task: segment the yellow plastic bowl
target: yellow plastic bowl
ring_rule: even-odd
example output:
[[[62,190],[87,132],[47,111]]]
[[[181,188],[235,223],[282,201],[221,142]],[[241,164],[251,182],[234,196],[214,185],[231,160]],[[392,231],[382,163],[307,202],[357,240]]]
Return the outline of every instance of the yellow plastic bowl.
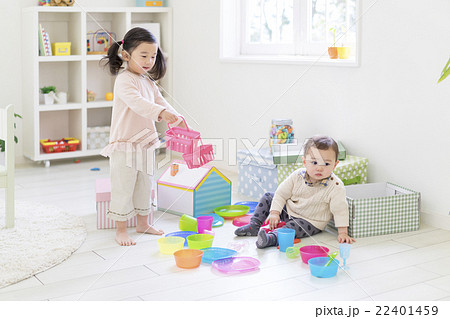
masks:
[[[164,254],[172,254],[177,251],[183,249],[184,244],[185,240],[183,237],[171,236],[167,237],[163,237],[158,239],[158,244],[160,252]]]
[[[190,249],[197,249],[199,250],[204,248],[208,248],[212,246],[212,241],[213,243],[214,236],[209,234],[194,234],[187,237],[188,245]]]
[[[175,261],[177,266],[181,268],[194,268],[199,267],[200,264],[202,259],[203,253],[203,251],[195,249],[183,249],[185,250],[180,250],[175,252],[174,255]]]

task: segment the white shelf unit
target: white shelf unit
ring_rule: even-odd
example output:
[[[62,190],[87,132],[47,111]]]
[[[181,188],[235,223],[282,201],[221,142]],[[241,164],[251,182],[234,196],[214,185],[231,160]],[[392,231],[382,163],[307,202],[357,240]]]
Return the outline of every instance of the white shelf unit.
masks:
[[[87,55],[87,32],[103,29],[116,33],[116,41],[120,41],[133,24],[146,23],[159,23],[161,32],[161,48],[167,58],[167,72],[160,84],[168,94],[164,94],[167,100],[171,103],[172,84],[172,9],[167,7],[151,8],[135,7],[105,8],[52,7],[29,7],[22,10],[22,26],[23,42],[22,46],[23,76],[23,129],[24,155],[34,161],[43,161],[48,165],[50,160],[98,155],[101,149],[87,149],[87,127],[111,125],[112,102],[104,99],[105,93],[113,92],[114,78],[107,69],[102,68],[99,64],[102,55]],[[71,56],[39,56],[39,40],[38,36],[39,24],[41,24],[49,35],[51,42],[71,42]],[[41,139],[59,140],[70,136],[81,140],[76,152],[44,153],[40,144]],[[58,91],[67,92],[68,96],[67,104],[44,105],[39,91],[40,87],[54,85]],[[96,92],[96,101],[87,102],[87,89]],[[163,126],[158,125],[158,130],[164,130]]]

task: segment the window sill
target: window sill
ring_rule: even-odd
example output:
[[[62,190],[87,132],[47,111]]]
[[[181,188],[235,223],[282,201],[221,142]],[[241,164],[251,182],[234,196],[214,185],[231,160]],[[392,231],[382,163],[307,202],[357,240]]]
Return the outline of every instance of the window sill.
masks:
[[[281,64],[301,65],[322,66],[349,67],[360,67],[356,57],[351,57],[348,59],[331,59],[327,56],[304,56],[266,55],[240,55],[238,56],[224,56],[220,57],[220,61],[226,63],[246,63]]]

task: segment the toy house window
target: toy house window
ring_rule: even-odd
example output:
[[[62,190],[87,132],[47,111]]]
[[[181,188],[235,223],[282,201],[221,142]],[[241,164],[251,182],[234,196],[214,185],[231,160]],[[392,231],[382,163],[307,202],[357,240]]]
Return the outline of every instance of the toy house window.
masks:
[[[230,0],[222,0],[221,41],[221,50],[222,58],[234,57],[269,56],[273,59],[277,57],[282,58],[287,56],[296,57],[321,57],[328,58],[328,46],[341,46],[350,47],[351,57],[354,62],[357,49],[358,0]]]

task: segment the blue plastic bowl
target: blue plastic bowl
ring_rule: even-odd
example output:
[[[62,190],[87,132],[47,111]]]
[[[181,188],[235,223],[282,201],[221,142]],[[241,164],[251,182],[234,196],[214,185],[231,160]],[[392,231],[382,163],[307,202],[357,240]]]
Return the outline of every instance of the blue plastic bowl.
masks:
[[[321,278],[328,278],[336,276],[339,265],[339,261],[335,259],[333,260],[329,266],[325,267],[325,264],[329,261],[329,257],[316,257],[308,260],[308,262],[311,274],[316,277]]]

